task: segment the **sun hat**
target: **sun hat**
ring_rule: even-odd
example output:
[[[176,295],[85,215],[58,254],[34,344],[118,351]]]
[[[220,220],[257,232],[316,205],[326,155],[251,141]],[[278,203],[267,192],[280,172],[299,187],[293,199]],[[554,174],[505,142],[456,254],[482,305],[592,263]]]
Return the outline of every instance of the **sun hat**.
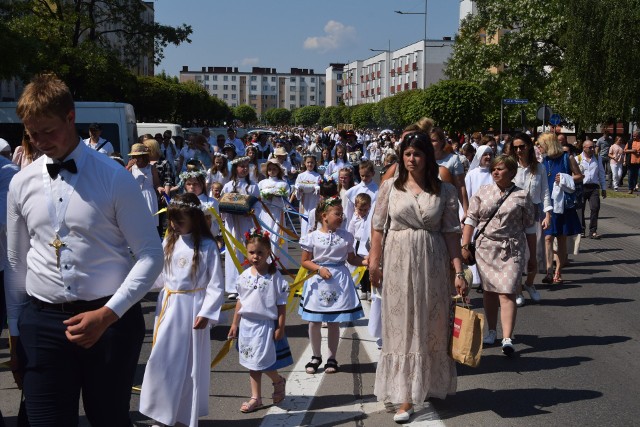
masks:
[[[127,155],[132,156],[136,156],[149,155],[149,149],[144,144],[140,143],[137,143],[132,145],[131,152]]]
[[[274,149],[274,155],[277,156],[287,156],[288,154],[284,148],[282,147],[278,147]]]

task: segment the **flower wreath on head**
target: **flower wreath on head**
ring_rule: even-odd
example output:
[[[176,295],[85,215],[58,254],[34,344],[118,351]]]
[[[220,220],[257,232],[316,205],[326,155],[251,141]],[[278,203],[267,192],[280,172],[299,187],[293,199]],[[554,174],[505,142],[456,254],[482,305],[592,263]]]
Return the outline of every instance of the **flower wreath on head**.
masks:
[[[264,231],[260,228],[254,228],[256,227],[249,229],[249,231],[244,233],[245,241],[247,241],[254,237],[266,238],[270,238],[270,234],[268,231]]]
[[[193,203],[189,203],[173,199],[170,201],[170,205],[176,205],[174,206],[193,208],[201,210],[203,208],[202,205],[197,205]]]
[[[230,163],[232,166],[246,161],[250,161],[250,157],[246,156],[242,156],[240,157],[234,158]]]
[[[180,173],[179,177],[181,182],[185,182],[187,179],[194,178],[200,178],[198,177],[206,178],[206,171],[202,170],[196,170],[194,171],[188,171]]]
[[[332,196],[327,198],[320,202],[320,204],[323,210],[333,206],[341,205],[342,201],[339,196],[335,195],[337,196]]]
[[[322,178],[322,183],[326,184],[329,183],[333,183],[337,185],[337,182],[334,177],[330,175],[330,176],[323,175]]]
[[[229,158],[228,157],[227,155],[220,152],[215,152],[213,153],[214,157],[221,157],[225,159]]]

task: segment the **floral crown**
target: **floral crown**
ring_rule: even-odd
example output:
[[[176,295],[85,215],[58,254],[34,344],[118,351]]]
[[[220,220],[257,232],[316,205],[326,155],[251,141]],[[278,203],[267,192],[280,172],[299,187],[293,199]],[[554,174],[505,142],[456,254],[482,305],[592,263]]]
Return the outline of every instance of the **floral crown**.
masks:
[[[179,200],[172,199],[170,202],[170,206],[171,205],[188,208],[202,209],[202,205],[197,205],[193,203],[184,202]]]
[[[234,159],[230,162],[231,165],[235,165],[246,161],[250,161],[250,157],[246,156],[241,156],[243,157],[238,157]]]
[[[220,152],[217,152],[213,153],[214,157],[221,157],[227,159],[228,157],[227,155]]]
[[[329,197],[320,202],[320,204],[323,210],[333,206],[339,205],[343,202],[342,201],[339,196],[335,196]]]
[[[200,177],[205,178],[206,176],[206,172],[202,170],[197,170],[193,171],[189,171],[183,172],[179,175],[180,180],[184,182],[188,179],[193,178],[198,178]]]
[[[251,228],[249,231],[244,233],[245,241],[247,241],[254,237],[266,238],[270,238],[270,234],[268,231],[264,231],[260,228]]]
[[[337,185],[337,183],[334,177],[330,175],[329,176],[323,175],[322,178],[322,183],[326,184],[329,183],[333,183]]]

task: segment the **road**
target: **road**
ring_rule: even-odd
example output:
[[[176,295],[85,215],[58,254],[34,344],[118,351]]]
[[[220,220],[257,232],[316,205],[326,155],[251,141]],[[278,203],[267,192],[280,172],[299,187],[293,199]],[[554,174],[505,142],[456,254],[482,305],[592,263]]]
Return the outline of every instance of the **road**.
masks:
[[[571,258],[571,264],[563,273],[565,284],[538,286],[543,298],[540,304],[529,304],[519,309],[514,342],[517,352],[514,358],[503,357],[498,346],[485,349],[479,368],[458,367],[458,393],[444,400],[429,401],[415,414],[409,426],[464,426],[635,425],[640,419],[638,372],[640,368],[640,289],[638,282],[640,243],[640,223],[638,219],[638,198],[603,200],[598,232],[604,237],[600,240],[583,239],[580,254]],[[338,358],[342,371],[334,375],[306,375],[303,368],[310,356],[306,324],[294,313],[287,318],[287,332],[296,364],[281,373],[288,378],[286,399],[278,408],[270,407],[251,414],[239,413],[240,404],[250,395],[248,372],[238,364],[237,354],[234,350],[212,371],[209,415],[201,420],[200,426],[380,426],[395,425],[383,404],[376,402],[373,389],[378,350],[366,332],[366,320],[343,326]],[[0,367],[0,407],[5,415],[8,426],[14,426],[20,394],[12,382],[10,372]],[[139,385],[150,349],[155,295],[150,294],[144,304],[147,332],[137,376]],[[212,330],[212,352],[216,354],[226,337],[228,327],[220,326]],[[137,412],[138,398],[135,394],[130,405],[136,426],[145,426],[153,424]],[[6,330],[0,343],[0,361],[7,360]],[[472,290],[472,303],[478,310],[482,309],[481,295]],[[262,396],[270,397],[273,388],[265,377]],[[80,425],[89,425],[84,418]]]

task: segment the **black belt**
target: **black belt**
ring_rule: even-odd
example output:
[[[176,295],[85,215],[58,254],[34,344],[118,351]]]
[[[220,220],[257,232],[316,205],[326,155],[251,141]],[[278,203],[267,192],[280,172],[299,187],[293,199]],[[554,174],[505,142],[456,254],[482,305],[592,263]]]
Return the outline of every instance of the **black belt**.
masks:
[[[591,183],[587,183],[582,185],[586,188],[595,188],[600,187],[598,186],[600,185]]]
[[[38,309],[42,309],[61,312],[63,313],[76,314],[96,310],[104,306],[111,298],[111,296],[109,296],[90,301],[86,301],[80,300],[61,303],[50,303],[42,301],[34,297],[31,297],[31,301]]]

